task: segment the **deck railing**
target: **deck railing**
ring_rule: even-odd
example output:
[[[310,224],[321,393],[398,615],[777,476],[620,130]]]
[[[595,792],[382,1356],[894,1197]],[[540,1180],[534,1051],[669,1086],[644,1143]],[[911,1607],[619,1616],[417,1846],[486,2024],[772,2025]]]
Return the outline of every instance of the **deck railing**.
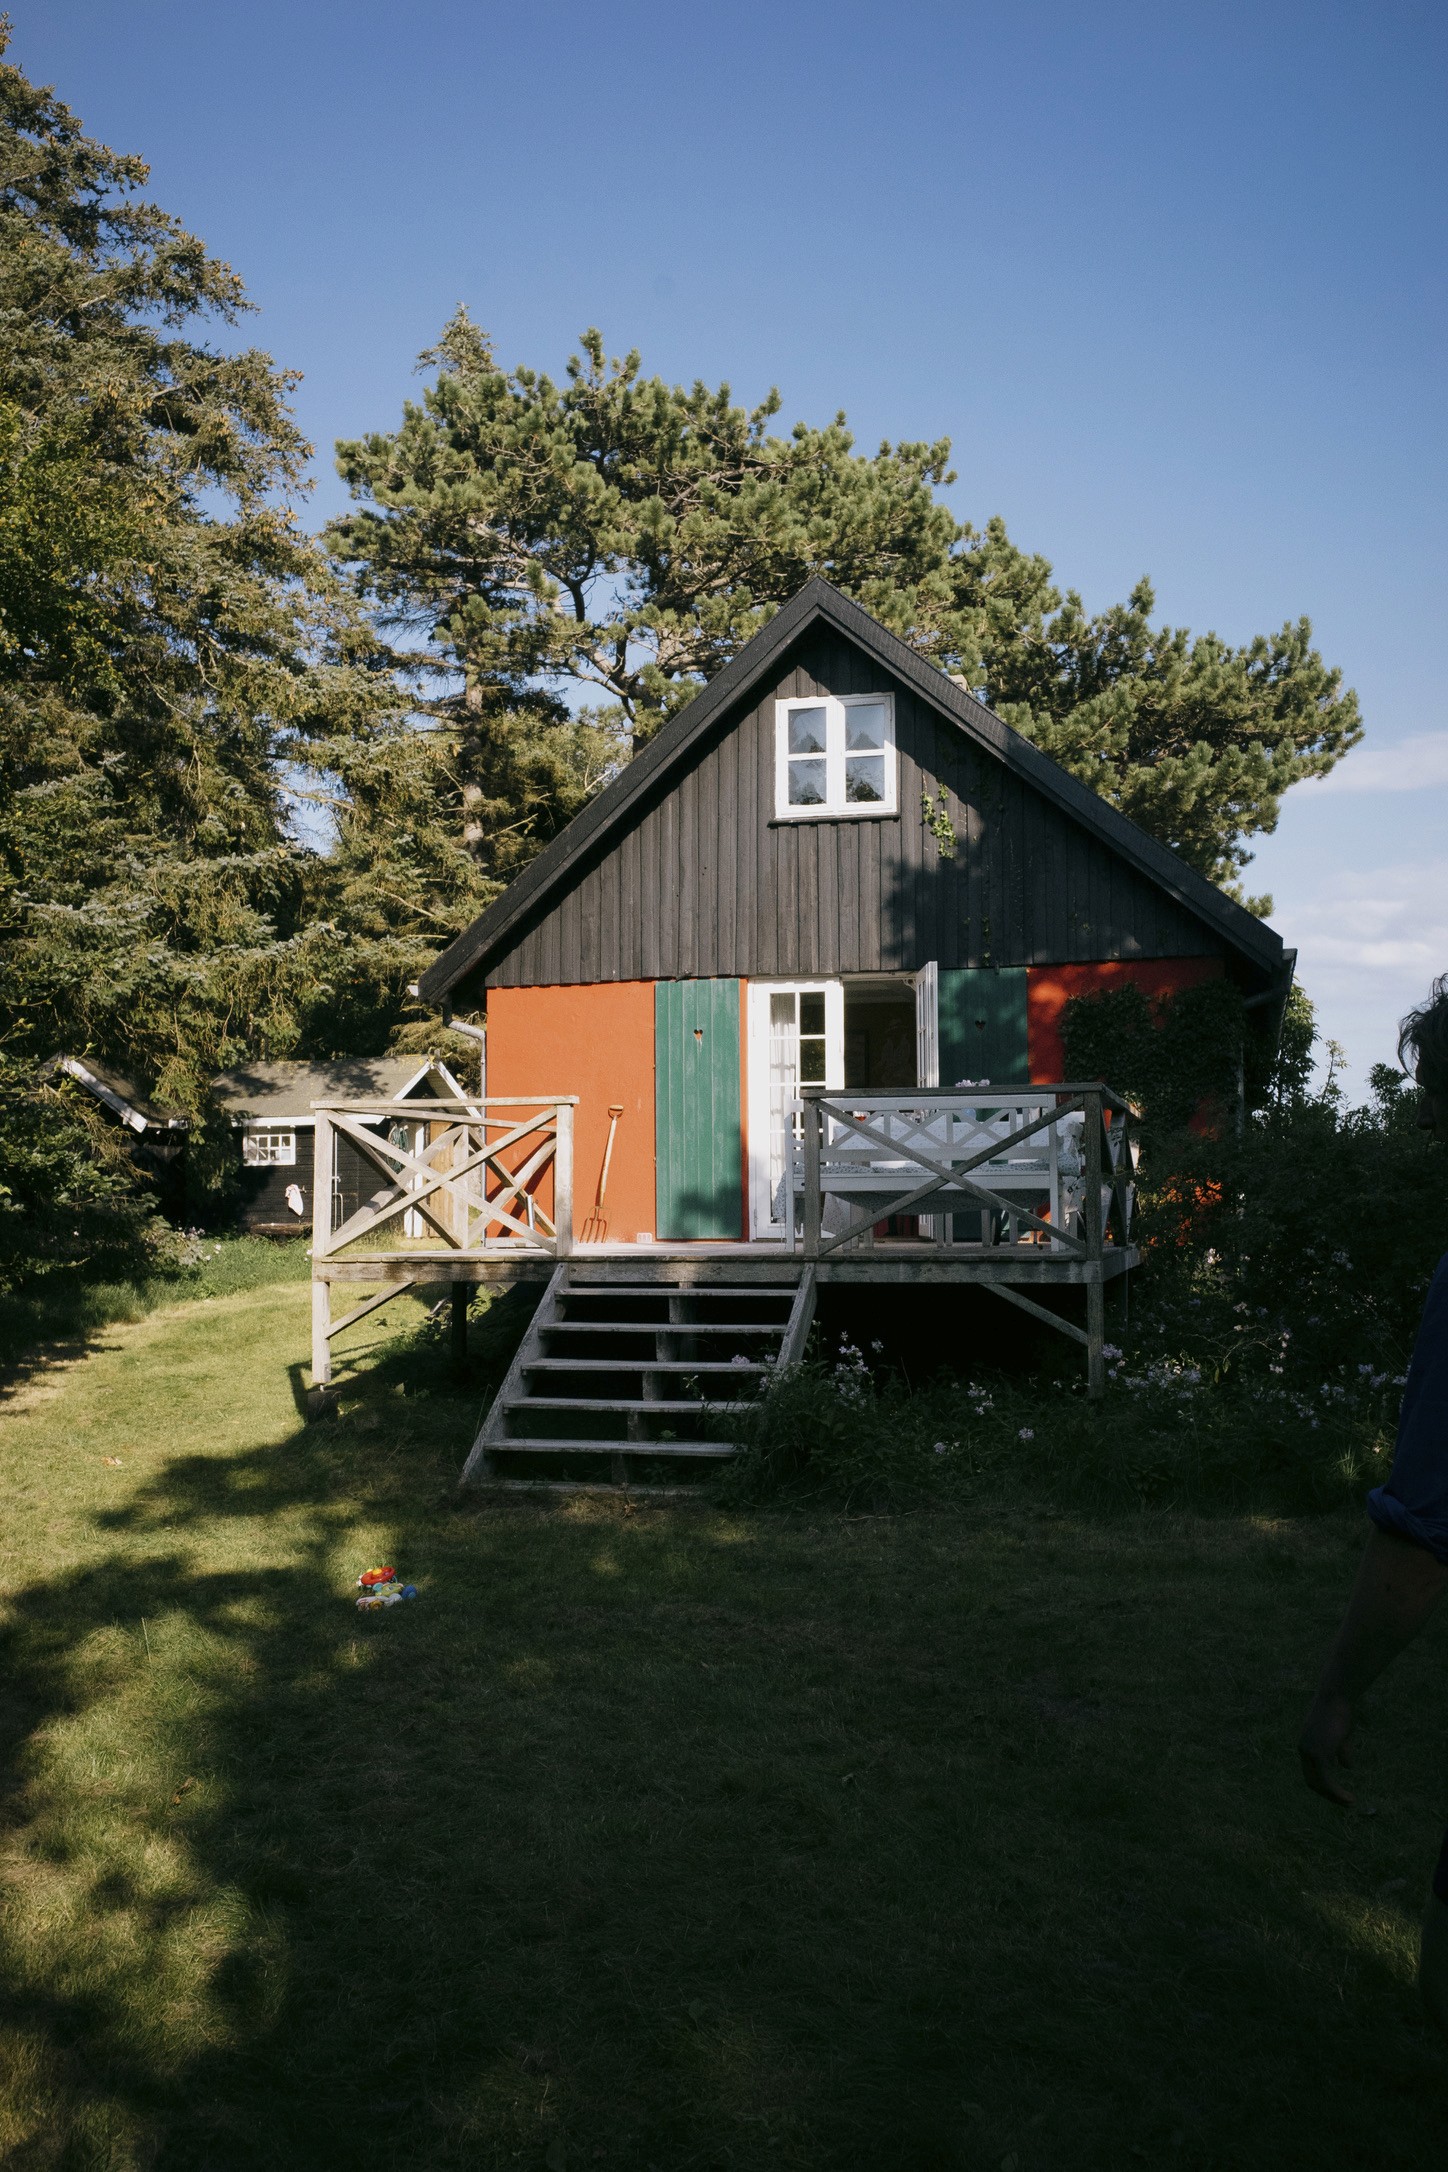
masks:
[[[804,1086],[793,1108],[799,1125],[791,1159],[793,1245],[812,1261],[873,1250],[882,1224],[907,1215],[915,1220],[914,1242],[1003,1259],[1046,1253],[1100,1265],[1106,1245],[1130,1243],[1136,1152],[1129,1105],[1100,1083],[889,1094]]]
[[[577,1097],[495,1097],[313,1105],[315,1123],[313,1262],[367,1250],[422,1255],[523,1253],[565,1257],[573,1250],[573,1115]],[[335,1181],[338,1143],[344,1141],[383,1181],[352,1213],[339,1216]]]

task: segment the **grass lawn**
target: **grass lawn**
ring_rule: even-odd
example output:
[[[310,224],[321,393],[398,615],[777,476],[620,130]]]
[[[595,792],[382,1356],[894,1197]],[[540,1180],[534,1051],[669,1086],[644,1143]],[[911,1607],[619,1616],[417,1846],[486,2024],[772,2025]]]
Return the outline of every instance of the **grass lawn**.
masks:
[[[401,1306],[354,1331],[359,1390],[342,1422],[306,1429],[298,1414],[308,1292],[292,1281],[177,1306],[100,1332],[89,1353],[16,1383],[0,1418],[4,1764],[0,2161],[11,2168],[452,2167],[783,2168],[1424,2167],[1444,2162],[1448,2057],[1419,2020],[1411,1979],[1417,1915],[1443,1820],[1443,1633],[1402,1660],[1369,1714],[1360,1812],[1339,1815],[1300,1788],[1290,1744],[1362,1537],[1358,1520],[1065,1513],[997,1488],[972,1506],[902,1518],[610,1500],[456,1500],[452,1485],[478,1401],[446,1393],[442,1351],[400,1338]],[[379,1560],[404,1569],[422,1596],[379,1617],[353,1610],[355,1575]]]

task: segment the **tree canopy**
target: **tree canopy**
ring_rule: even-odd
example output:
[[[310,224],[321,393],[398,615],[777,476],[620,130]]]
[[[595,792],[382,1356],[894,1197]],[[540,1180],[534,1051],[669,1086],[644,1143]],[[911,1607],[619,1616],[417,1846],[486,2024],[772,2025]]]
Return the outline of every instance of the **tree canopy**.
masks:
[[[644,376],[638,353],[610,361],[597,331],[586,332],[560,383],[530,368],[502,369],[486,334],[459,310],[423,362],[437,373],[395,430],[338,445],[338,465],[357,506],[328,529],[328,543],[399,648],[395,659],[459,728],[460,786],[476,807],[504,808],[534,846],[594,778],[612,734],[621,757],[651,734],[815,573],[829,578],[938,665],[983,692],[1001,716],[1207,875],[1228,884],[1249,859],[1248,839],[1274,826],[1282,795],[1298,778],[1324,773],[1362,734],[1356,699],[1314,649],[1305,618],[1242,646],[1153,623],[1154,591],[1143,579],[1124,604],[1095,615],[1055,586],[1048,561],[1017,549],[998,517],[978,529],[958,521],[937,493],[954,481],[948,440],[856,451],[844,417],[776,435],[777,392],[751,410],[735,405],[728,385],[682,387]],[[580,719],[562,706],[569,688],[597,705]],[[475,821],[468,843],[490,860],[493,848]]]
[[[368,625],[299,521],[295,504],[309,450],[287,409],[293,378],[255,348],[229,353],[200,334],[233,326],[247,305],[238,278],[143,192],[146,166],[89,139],[66,107],[7,61],[0,65],[0,805],[0,931],[8,959],[0,1031],[14,1053],[81,1047],[112,1058],[161,1093],[196,1107],[214,1070],[249,1054],[347,1038],[357,1024],[328,1014],[359,969],[377,1003],[428,954],[369,955],[327,912],[330,875],[292,834],[286,780],[340,735],[355,750],[397,736],[403,708]]]
[[[489,338],[460,310],[423,360],[431,379],[396,428],[337,448],[355,505],[319,540],[299,515],[309,452],[289,408],[294,376],[235,336],[249,304],[237,275],[146,194],[146,165],[93,140],[65,105],[12,64],[0,22],[0,930],[8,965],[0,1012],[5,1109],[25,1100],[29,1061],[67,1048],[111,1060],[151,1092],[202,1113],[214,1071],[253,1055],[372,1053],[436,1040],[437,1022],[409,1010],[405,989],[429,959],[812,574],[823,574],[1210,876],[1231,881],[1293,780],[1326,770],[1360,734],[1356,700],[1314,650],[1306,620],[1241,646],[1156,624],[1150,584],[1095,617],[995,520],[960,523],[942,494],[954,483],[947,440],[856,448],[844,418],[780,429],[778,394],[746,409],[725,385],[670,385],[589,332],[561,378],[497,363]]]

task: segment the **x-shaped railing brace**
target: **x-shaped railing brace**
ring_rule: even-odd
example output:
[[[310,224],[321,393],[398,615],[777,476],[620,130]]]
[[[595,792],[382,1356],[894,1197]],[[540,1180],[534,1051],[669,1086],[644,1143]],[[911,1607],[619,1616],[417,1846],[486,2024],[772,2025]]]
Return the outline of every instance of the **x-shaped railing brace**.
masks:
[[[872,1208],[868,1214],[828,1239],[821,1237],[820,1252],[833,1251],[876,1226],[882,1219],[908,1211],[945,1186],[961,1190],[993,1210],[999,1206],[998,1196],[985,1188],[968,1183],[966,1172],[1002,1155],[1015,1145],[1057,1122],[1063,1116],[1085,1107],[1079,1098],[1045,1112],[1029,1124],[993,1142],[959,1164],[941,1164],[919,1148],[882,1136],[837,1104],[820,1098],[812,1105],[898,1160],[903,1144],[911,1159],[931,1173],[930,1181]],[[1087,1257],[1087,1245],[1021,1207],[1011,1206],[1009,1212],[1018,1220],[1044,1232],[1054,1241],[1062,1244],[1077,1257]]]
[[[338,1250],[356,1236],[411,1208],[420,1211],[443,1240],[459,1249],[467,1249],[470,1232],[465,1221],[474,1211],[485,1216],[485,1227],[496,1223],[531,1241],[537,1230],[508,1213],[505,1202],[517,1199],[556,1152],[556,1134],[549,1134],[518,1171],[509,1170],[496,1159],[511,1145],[537,1131],[546,1119],[536,1116],[512,1126],[503,1136],[472,1151],[457,1167],[440,1170],[429,1165],[430,1159],[465,1135],[463,1127],[453,1125],[425,1149],[425,1159],[378,1135],[337,1110],[330,1119],[394,1183],[396,1198],[362,1207],[333,1235],[328,1250]],[[476,1208],[464,1198],[465,1225],[461,1243],[425,1203],[436,1191],[450,1187],[481,1167],[496,1177],[503,1189]],[[535,1205],[532,1212],[548,1238],[557,1235],[553,1222]],[[401,1173],[409,1173],[422,1180],[415,1190],[396,1183]]]

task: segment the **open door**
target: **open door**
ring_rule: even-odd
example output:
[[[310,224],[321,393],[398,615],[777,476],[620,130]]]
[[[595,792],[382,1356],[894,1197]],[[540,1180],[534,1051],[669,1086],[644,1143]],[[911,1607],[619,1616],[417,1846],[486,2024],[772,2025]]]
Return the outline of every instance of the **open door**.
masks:
[[[789,1235],[793,1209],[789,1178],[791,1147],[799,1127],[791,1109],[800,1085],[814,1083],[837,1089],[844,1085],[844,992],[841,982],[750,982],[748,990],[749,1028],[749,1153],[750,1235],[757,1240],[785,1240]]]
[[[1030,1083],[1027,1019],[1027,970],[1023,967],[945,969],[937,977],[936,1024],[940,1082],[950,1089],[963,1079],[988,1080],[996,1086],[1020,1086]]]
[[[916,1085],[922,1088],[935,1088],[940,1085],[939,972],[937,961],[930,961],[920,969],[915,979],[917,1069]]]

